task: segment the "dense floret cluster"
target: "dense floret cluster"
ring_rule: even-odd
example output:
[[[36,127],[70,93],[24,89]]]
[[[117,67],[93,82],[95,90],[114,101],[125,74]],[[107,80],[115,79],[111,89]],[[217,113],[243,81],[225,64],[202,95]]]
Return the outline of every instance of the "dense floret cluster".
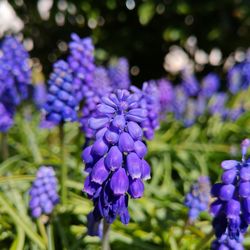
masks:
[[[222,245],[232,243],[238,246],[242,239],[243,235],[246,231],[250,222],[250,211],[249,207],[250,197],[250,159],[245,159],[247,149],[250,145],[250,139],[245,139],[242,143],[242,160],[241,162],[234,160],[226,160],[221,163],[221,167],[223,168],[224,172],[221,178],[222,182],[214,185],[211,192],[216,199],[211,205],[211,212],[214,216],[213,225],[216,237],[216,242]],[[236,249],[241,249],[239,245]],[[217,250],[221,248],[213,248]]]
[[[44,214],[48,215],[52,213],[53,210],[55,205],[59,203],[59,197],[57,191],[57,180],[55,174],[55,173],[52,167],[41,166],[37,172],[35,181],[33,183],[31,188],[29,192],[30,196],[30,199],[29,206],[31,210],[31,213],[34,218],[37,218]]]
[[[48,82],[49,86],[47,98],[47,101],[43,108],[45,115],[45,119],[50,122],[57,124],[68,121],[77,121],[77,115],[78,103],[75,97],[75,91],[72,82],[72,74],[66,62],[62,60],[58,60],[54,65],[53,72],[50,76],[50,78]]]
[[[140,98],[136,93],[132,94],[126,90],[117,90],[116,94],[112,93],[108,97],[103,97],[101,104],[97,107],[100,114],[98,117],[89,119],[89,127],[96,131],[95,136],[95,140],[93,144],[84,149],[82,156],[86,166],[85,170],[89,173],[84,184],[84,192],[94,201],[94,209],[93,214],[96,222],[104,218],[109,223],[113,222],[119,215],[122,223],[127,224],[130,219],[128,208],[128,198],[138,198],[142,197],[144,190],[143,180],[150,179],[150,165],[143,159],[147,152],[147,148],[144,142],[142,141],[143,133],[140,123],[147,118],[147,111],[138,106],[138,102]]]
[[[73,33],[71,36],[72,40],[69,44],[70,52],[68,59],[68,63],[73,73],[73,83],[76,95],[78,102],[82,101],[85,96],[85,92],[92,86],[93,78],[93,74],[95,69],[94,58],[94,47],[92,41],[89,37],[81,39],[78,35]]]
[[[2,118],[0,122],[0,131],[5,132],[11,127],[13,123],[13,119],[15,112],[16,106],[19,105],[22,100],[28,98],[28,88],[31,82],[31,69],[29,65],[29,55],[22,44],[14,37],[10,36],[6,36],[0,45],[0,98],[1,110]]]

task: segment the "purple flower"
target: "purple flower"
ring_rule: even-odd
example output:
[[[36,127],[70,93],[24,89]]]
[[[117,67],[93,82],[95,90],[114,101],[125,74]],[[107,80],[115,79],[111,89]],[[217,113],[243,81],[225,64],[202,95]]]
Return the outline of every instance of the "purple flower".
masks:
[[[227,74],[228,85],[229,89],[232,94],[236,94],[241,88],[242,80],[241,65],[239,64],[234,66],[230,69],[229,70]]]
[[[186,195],[184,203],[189,209],[189,219],[190,223],[192,223],[196,220],[200,213],[200,212],[208,210],[209,203],[210,197],[210,181],[208,177],[206,176],[201,176],[196,183],[191,186],[190,192]]]
[[[162,79],[158,80],[158,88],[160,107],[161,113],[164,114],[168,111],[171,111],[172,109],[172,104],[174,100],[174,89],[172,83],[165,79]]]
[[[154,136],[154,132],[159,128],[160,109],[159,94],[158,89],[155,82],[153,81],[149,81],[151,82],[145,82],[143,85],[142,90],[141,90],[134,86],[131,86],[131,90],[138,94],[139,97],[140,95],[139,106],[144,109],[147,110],[147,118],[140,124],[143,130],[144,135],[147,140],[152,140]]]
[[[6,72],[0,72],[8,75],[12,80],[7,80],[7,85],[17,93],[17,97],[16,98],[20,100],[28,98],[28,87],[31,82],[31,68],[29,64],[29,54],[25,49],[21,42],[14,37],[10,36],[6,36],[1,44],[0,57],[4,62],[1,66],[5,68]]]
[[[13,122],[12,115],[6,110],[5,106],[1,103],[0,104],[0,132],[7,132],[12,125],[13,125]]]
[[[147,118],[147,111],[139,106],[140,95],[135,93],[133,94],[126,90],[117,90],[116,93],[112,93],[107,96],[102,98],[101,102],[98,106],[98,115],[89,119],[89,127],[95,132],[95,140],[93,144],[84,149],[82,156],[86,166],[85,170],[89,173],[85,181],[83,191],[93,200],[94,206],[93,216],[95,222],[99,222],[103,218],[109,223],[113,222],[119,215],[122,223],[127,224],[130,218],[128,210],[128,199],[129,195],[133,198],[139,198],[143,195],[144,187],[143,180],[150,179],[150,168],[147,162],[143,158],[146,153],[146,146],[142,140],[142,129],[140,124]]]
[[[184,90],[188,96],[196,96],[198,94],[199,90],[199,84],[195,76],[194,75],[189,73],[185,71],[183,71],[182,74],[182,81],[181,85],[182,85]]]
[[[210,211],[214,215],[213,226],[217,240],[213,244],[215,250],[218,244],[226,246],[231,243],[240,248],[243,236],[250,222],[250,159],[245,159],[246,151],[250,144],[248,139],[245,139],[242,143],[242,161],[229,160],[223,161],[221,165],[224,171],[224,172],[221,178],[222,182],[216,184],[212,187],[211,194],[217,199],[210,205]],[[239,249],[231,247],[226,249]]]
[[[33,99],[37,107],[39,108],[44,107],[42,106],[46,103],[47,97],[47,92],[45,84],[42,82],[38,83],[36,83],[33,87]]]
[[[91,236],[99,236],[97,237],[102,238],[103,224],[102,225],[101,220],[97,221],[96,221],[92,212],[87,215],[87,223],[88,235]]]
[[[202,79],[201,94],[202,95],[205,97],[209,98],[214,94],[215,94],[220,86],[220,83],[218,75],[214,73],[210,73],[207,75]]]
[[[53,73],[52,73],[48,82],[49,86],[46,104],[42,107],[45,113],[45,120],[57,124],[68,121],[77,121],[77,115],[78,103],[75,97],[75,92],[74,88],[72,84],[72,75],[67,63],[62,60],[57,61],[54,65]]]
[[[70,54],[67,60],[70,68],[73,73],[73,84],[75,89],[75,93],[76,93],[75,97],[79,102],[83,100],[86,91],[91,87],[93,80],[93,74],[95,69],[94,60],[94,47],[92,41],[89,37],[81,39],[77,34],[73,33],[71,36],[72,40],[69,44]]]
[[[184,90],[183,86],[176,86],[174,89],[174,94],[173,111],[174,115],[177,120],[183,119],[186,108],[189,98]]]
[[[59,197],[57,191],[57,180],[55,174],[55,173],[52,167],[41,166],[37,172],[36,177],[29,192],[30,197],[29,206],[31,210],[32,217],[37,218],[44,214],[48,215],[52,213],[53,210],[55,205],[59,203]]]
[[[115,89],[128,89],[130,85],[129,70],[129,64],[126,58],[121,57],[121,58],[118,59],[115,64],[111,64],[109,68],[109,76],[111,80],[112,88]]]
[[[208,106],[209,112],[210,114],[214,115],[218,115],[223,118],[227,117],[227,112],[228,112],[225,106],[228,98],[227,94],[222,92],[214,95],[209,102]]]
[[[97,105],[101,102],[101,97],[111,92],[111,84],[107,71],[104,67],[96,67],[94,72],[93,75],[93,81],[91,85],[85,93],[84,104],[82,111],[82,115],[80,121],[82,130],[83,130],[87,139],[93,138],[94,134],[94,132],[88,125],[88,121],[90,117],[94,117],[98,116],[99,113],[97,109]]]
[[[10,127],[12,123],[14,114],[15,114],[16,106],[19,105],[22,100],[28,98],[28,87],[31,81],[31,69],[29,65],[29,57],[28,53],[20,42],[15,38],[10,36],[6,36],[2,42],[0,46],[0,97],[1,103],[4,107],[5,111],[1,107],[1,112],[5,112],[0,126],[2,126],[1,130],[6,132]]]

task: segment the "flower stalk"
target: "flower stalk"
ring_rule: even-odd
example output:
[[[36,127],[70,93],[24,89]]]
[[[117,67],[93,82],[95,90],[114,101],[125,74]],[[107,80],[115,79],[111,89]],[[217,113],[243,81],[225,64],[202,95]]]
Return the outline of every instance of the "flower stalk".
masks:
[[[105,219],[103,221],[103,230],[102,245],[102,250],[110,250],[109,238],[110,228],[111,224],[107,223]]]
[[[7,133],[2,133],[2,137],[1,144],[2,144],[1,146],[2,150],[2,154],[3,160],[6,160],[7,159],[9,154],[8,147],[7,136],[8,138]]]
[[[67,201],[67,188],[66,184],[67,178],[67,171],[66,158],[65,141],[64,124],[65,123],[61,123],[59,126],[60,147],[61,159],[61,194],[62,204],[65,204]]]

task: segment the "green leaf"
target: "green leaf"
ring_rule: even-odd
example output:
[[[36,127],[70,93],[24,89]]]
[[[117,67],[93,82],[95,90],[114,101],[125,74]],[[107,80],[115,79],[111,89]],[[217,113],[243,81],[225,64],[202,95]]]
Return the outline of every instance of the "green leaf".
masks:
[[[4,209],[7,214],[11,217],[15,224],[24,230],[28,237],[42,249],[46,249],[46,248],[45,244],[40,236],[35,232],[32,229],[22,218],[16,210],[12,206],[4,196],[0,192],[0,204]]]

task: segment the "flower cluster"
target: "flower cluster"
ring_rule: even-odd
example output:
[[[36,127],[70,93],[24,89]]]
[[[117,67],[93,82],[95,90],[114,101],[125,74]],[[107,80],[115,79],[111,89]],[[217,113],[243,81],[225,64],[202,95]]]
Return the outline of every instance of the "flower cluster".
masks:
[[[129,70],[129,65],[127,59],[122,57],[123,58],[119,58],[115,64],[111,64],[111,65],[109,68],[109,76],[111,80],[112,88],[115,89],[128,89],[130,85]]]
[[[147,151],[146,145],[142,141],[143,131],[139,124],[147,117],[147,113],[145,109],[138,107],[139,96],[136,93],[132,94],[126,90],[117,90],[115,94],[113,92],[108,96],[102,98],[102,103],[97,107],[100,114],[98,117],[89,119],[89,127],[96,131],[95,140],[93,144],[84,149],[82,156],[86,166],[85,170],[90,174],[86,178],[83,189],[94,202],[94,209],[93,213],[94,217],[97,222],[104,218],[108,223],[112,223],[119,215],[122,223],[127,224],[130,219],[128,208],[128,194],[132,198],[138,198],[142,197],[144,190],[143,180],[150,179],[150,165],[143,159]]]
[[[91,38],[87,38],[81,39],[78,35],[73,33],[71,36],[72,40],[69,44],[70,52],[68,59],[68,63],[73,73],[73,83],[75,90],[76,98],[79,102],[83,100],[85,93],[92,84],[93,80],[93,73],[95,69],[94,58],[94,47]]]
[[[15,88],[18,94],[16,98],[21,100],[28,97],[28,87],[31,82],[31,69],[29,65],[29,55],[22,44],[15,38],[10,36],[6,36],[1,45],[0,57],[2,57],[4,62],[3,66],[7,71],[9,76],[11,80],[7,82],[11,82],[11,88]]]
[[[220,86],[220,81],[218,75],[214,73],[209,73],[209,74],[205,76],[202,80],[201,90],[200,94],[205,97],[207,98],[211,98],[213,94],[215,94],[218,90]]]
[[[159,119],[160,111],[159,94],[158,89],[155,82],[153,81],[149,81],[151,82],[145,82],[142,87],[142,90],[141,90],[134,86],[131,86],[131,90],[138,94],[139,97],[140,95],[139,105],[141,108],[147,110],[147,118],[143,121],[141,122],[141,126],[143,129],[144,135],[147,140],[151,140],[153,139],[155,130],[159,128]]]
[[[33,183],[31,188],[29,192],[30,196],[30,199],[29,206],[31,210],[31,213],[34,218],[37,218],[44,214],[48,215],[52,213],[53,210],[55,205],[59,203],[59,197],[57,191],[57,180],[55,174],[55,173],[52,167],[41,166],[37,172],[35,181]]]
[[[201,176],[198,180],[198,182],[193,185],[192,186],[189,193],[186,195],[184,203],[189,209],[189,219],[190,223],[194,222],[202,211],[208,210],[210,197],[210,182],[209,177],[205,176]]]
[[[188,96],[195,96],[198,94],[200,87],[199,89],[199,84],[195,76],[194,75],[189,73],[185,71],[183,71],[182,76],[182,82],[181,84],[187,95]]]
[[[13,122],[13,117],[15,113],[16,106],[20,104],[21,100],[27,98],[28,94],[28,87],[31,81],[31,70],[29,64],[29,57],[28,53],[20,42],[15,38],[10,36],[6,36],[1,44],[0,51],[0,96],[1,112],[2,118],[0,122],[0,131],[5,132],[12,126]]]
[[[77,121],[77,115],[78,103],[75,97],[75,91],[72,82],[72,75],[67,63],[63,60],[59,60],[54,64],[53,71],[48,82],[49,86],[47,98],[47,101],[43,108],[45,115],[45,119],[50,122],[57,124],[67,121]]]
[[[172,103],[174,99],[174,89],[172,85],[168,80],[164,79],[161,79],[157,81],[158,83],[158,89],[160,108],[161,114],[163,114],[167,112],[172,110]]]
[[[219,244],[221,245],[230,243],[230,245],[234,244],[236,245],[242,241],[243,234],[245,233],[250,222],[250,211],[249,207],[250,197],[250,159],[245,159],[247,149],[250,145],[250,139],[245,139],[242,143],[242,160],[241,162],[234,160],[226,160],[221,163],[221,167],[223,168],[224,172],[221,178],[222,182],[214,184],[210,193],[217,199],[211,204],[211,212],[214,216],[213,223],[215,234],[217,239],[214,245]],[[239,248],[230,248],[234,250]]]
[[[82,129],[85,133],[85,138],[89,139],[93,138],[95,132],[88,126],[88,122],[89,118],[98,116],[98,114],[97,105],[100,104],[101,98],[103,96],[111,92],[111,85],[110,80],[108,76],[107,70],[103,67],[99,66],[101,67],[96,67],[96,68],[93,75],[93,80],[92,84],[89,89],[85,92],[85,96],[84,105],[82,111],[82,116],[80,120]]]
[[[230,91],[232,94],[236,94],[238,92],[243,89],[247,89],[250,85],[250,63],[249,59],[246,59],[246,60],[242,62],[239,64],[234,65],[228,72],[227,79],[228,77],[228,87]]]

